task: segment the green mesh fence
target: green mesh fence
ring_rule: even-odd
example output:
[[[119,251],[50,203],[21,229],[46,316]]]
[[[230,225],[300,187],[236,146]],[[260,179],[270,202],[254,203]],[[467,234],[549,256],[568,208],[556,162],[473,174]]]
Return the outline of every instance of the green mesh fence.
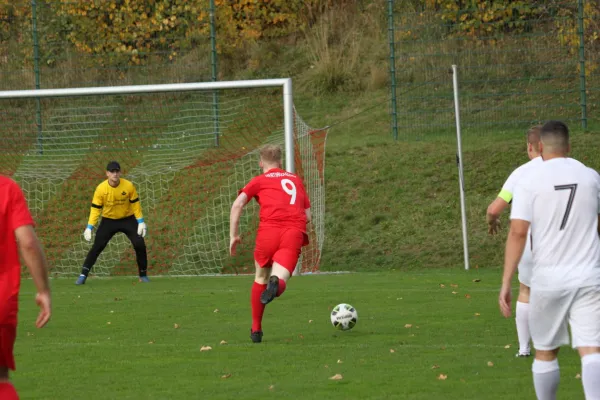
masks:
[[[199,9],[186,7],[186,2],[173,2],[171,9],[157,9],[159,2],[129,2],[141,6],[120,12],[111,12],[109,1],[91,2],[60,0],[0,0],[0,90],[35,89],[37,84],[42,89],[118,85],[196,82],[211,80],[211,48],[208,16],[209,0],[204,1]]]
[[[517,132],[521,135],[531,124],[550,119],[562,119],[575,129],[593,126],[598,122],[597,114],[600,85],[599,53],[600,45],[597,36],[592,33],[598,31],[598,6],[575,1],[559,2],[537,2],[503,9],[499,6],[493,9],[448,7],[414,9],[409,12],[398,10],[402,5],[396,1],[393,17],[398,111],[398,130],[400,139],[418,139],[438,137],[451,137],[455,135],[451,66],[458,65],[463,139]],[[487,22],[476,21],[476,15],[483,15]],[[583,41],[578,31],[583,26]]]

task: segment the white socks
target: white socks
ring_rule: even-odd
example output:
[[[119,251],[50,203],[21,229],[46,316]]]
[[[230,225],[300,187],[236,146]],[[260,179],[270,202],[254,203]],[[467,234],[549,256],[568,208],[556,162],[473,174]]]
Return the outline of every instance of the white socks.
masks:
[[[589,354],[581,358],[582,370],[582,382],[586,400],[600,400],[600,356],[599,352],[594,354]]]
[[[543,361],[535,359],[532,366],[534,386],[537,397],[538,400],[555,400],[560,380],[560,373],[558,361],[557,359],[550,361]]]
[[[517,301],[516,305],[516,309],[515,316],[517,332],[519,343],[519,354],[526,354],[530,353],[530,339],[531,339],[529,327],[529,303],[525,303]]]

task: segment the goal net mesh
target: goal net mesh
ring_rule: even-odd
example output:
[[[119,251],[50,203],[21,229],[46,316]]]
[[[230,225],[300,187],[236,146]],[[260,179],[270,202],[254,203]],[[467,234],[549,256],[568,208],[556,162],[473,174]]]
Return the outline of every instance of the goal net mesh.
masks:
[[[91,244],[83,239],[95,187],[106,178],[105,167],[112,159],[121,163],[122,177],[133,182],[138,190],[148,230],[146,238],[150,275],[189,275],[253,272],[253,250],[258,218],[258,206],[255,200],[246,205],[239,227],[243,241],[237,257],[228,256],[230,207],[238,192],[252,177],[261,173],[258,164],[258,148],[267,143],[280,144],[285,151],[283,98],[281,88],[223,90],[122,95],[108,95],[0,100],[1,140],[0,173],[10,176],[22,186],[36,224],[36,230],[43,243],[53,275],[77,275]],[[324,161],[327,130],[313,130],[294,112],[294,155],[284,153],[285,158],[294,156],[296,172],[302,177],[311,200],[313,219],[309,234],[311,243],[302,249],[301,272],[318,271],[324,236]],[[124,234],[118,232],[102,253],[92,271],[95,275],[136,275],[137,269],[133,248]]]

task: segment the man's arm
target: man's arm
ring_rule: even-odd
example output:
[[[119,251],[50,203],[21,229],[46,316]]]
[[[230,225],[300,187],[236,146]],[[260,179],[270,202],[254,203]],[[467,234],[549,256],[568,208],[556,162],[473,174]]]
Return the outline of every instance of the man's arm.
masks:
[[[496,234],[500,225],[499,217],[508,205],[510,200],[506,201],[504,198],[499,196],[488,206],[486,215],[486,219],[488,226],[488,234]]]
[[[39,328],[43,327],[49,320],[51,315],[51,303],[50,290],[48,278],[48,268],[46,259],[43,250],[35,232],[31,225],[24,225],[19,227],[14,231],[21,255],[32,277],[34,283],[37,289],[36,301],[41,309],[35,324]]]
[[[307,221],[307,224],[311,222],[312,220],[311,210],[312,209],[308,208],[306,209],[305,210],[306,217]]]
[[[530,222],[518,219],[511,219],[510,230],[507,239],[505,251],[504,268],[501,291],[499,298],[499,302],[502,313],[506,317],[511,316],[511,286],[512,280],[524,250],[526,243]]]
[[[245,192],[241,192],[232,205],[231,209],[230,218],[230,255],[235,255],[237,244],[241,242],[241,238],[239,236],[239,222],[243,207],[248,203],[248,197]]]
[[[91,229],[95,226],[100,216],[103,205],[103,197],[100,190],[100,185],[95,190],[92,201],[88,223],[88,228]]]

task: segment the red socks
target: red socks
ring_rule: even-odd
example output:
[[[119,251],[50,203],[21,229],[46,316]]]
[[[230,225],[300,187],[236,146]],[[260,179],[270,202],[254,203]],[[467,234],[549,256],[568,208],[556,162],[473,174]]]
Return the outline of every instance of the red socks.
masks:
[[[279,279],[277,295],[276,295],[277,297],[281,296],[286,289],[286,281],[282,280],[284,279]]]
[[[260,298],[262,292],[266,289],[267,285],[254,282],[252,287],[251,294],[252,323],[252,332],[262,331],[261,325],[265,307],[265,305],[261,303]]]
[[[5,400],[19,400],[19,398],[17,393],[14,387],[11,383],[7,382],[2,382],[4,383],[0,383],[0,399]]]

